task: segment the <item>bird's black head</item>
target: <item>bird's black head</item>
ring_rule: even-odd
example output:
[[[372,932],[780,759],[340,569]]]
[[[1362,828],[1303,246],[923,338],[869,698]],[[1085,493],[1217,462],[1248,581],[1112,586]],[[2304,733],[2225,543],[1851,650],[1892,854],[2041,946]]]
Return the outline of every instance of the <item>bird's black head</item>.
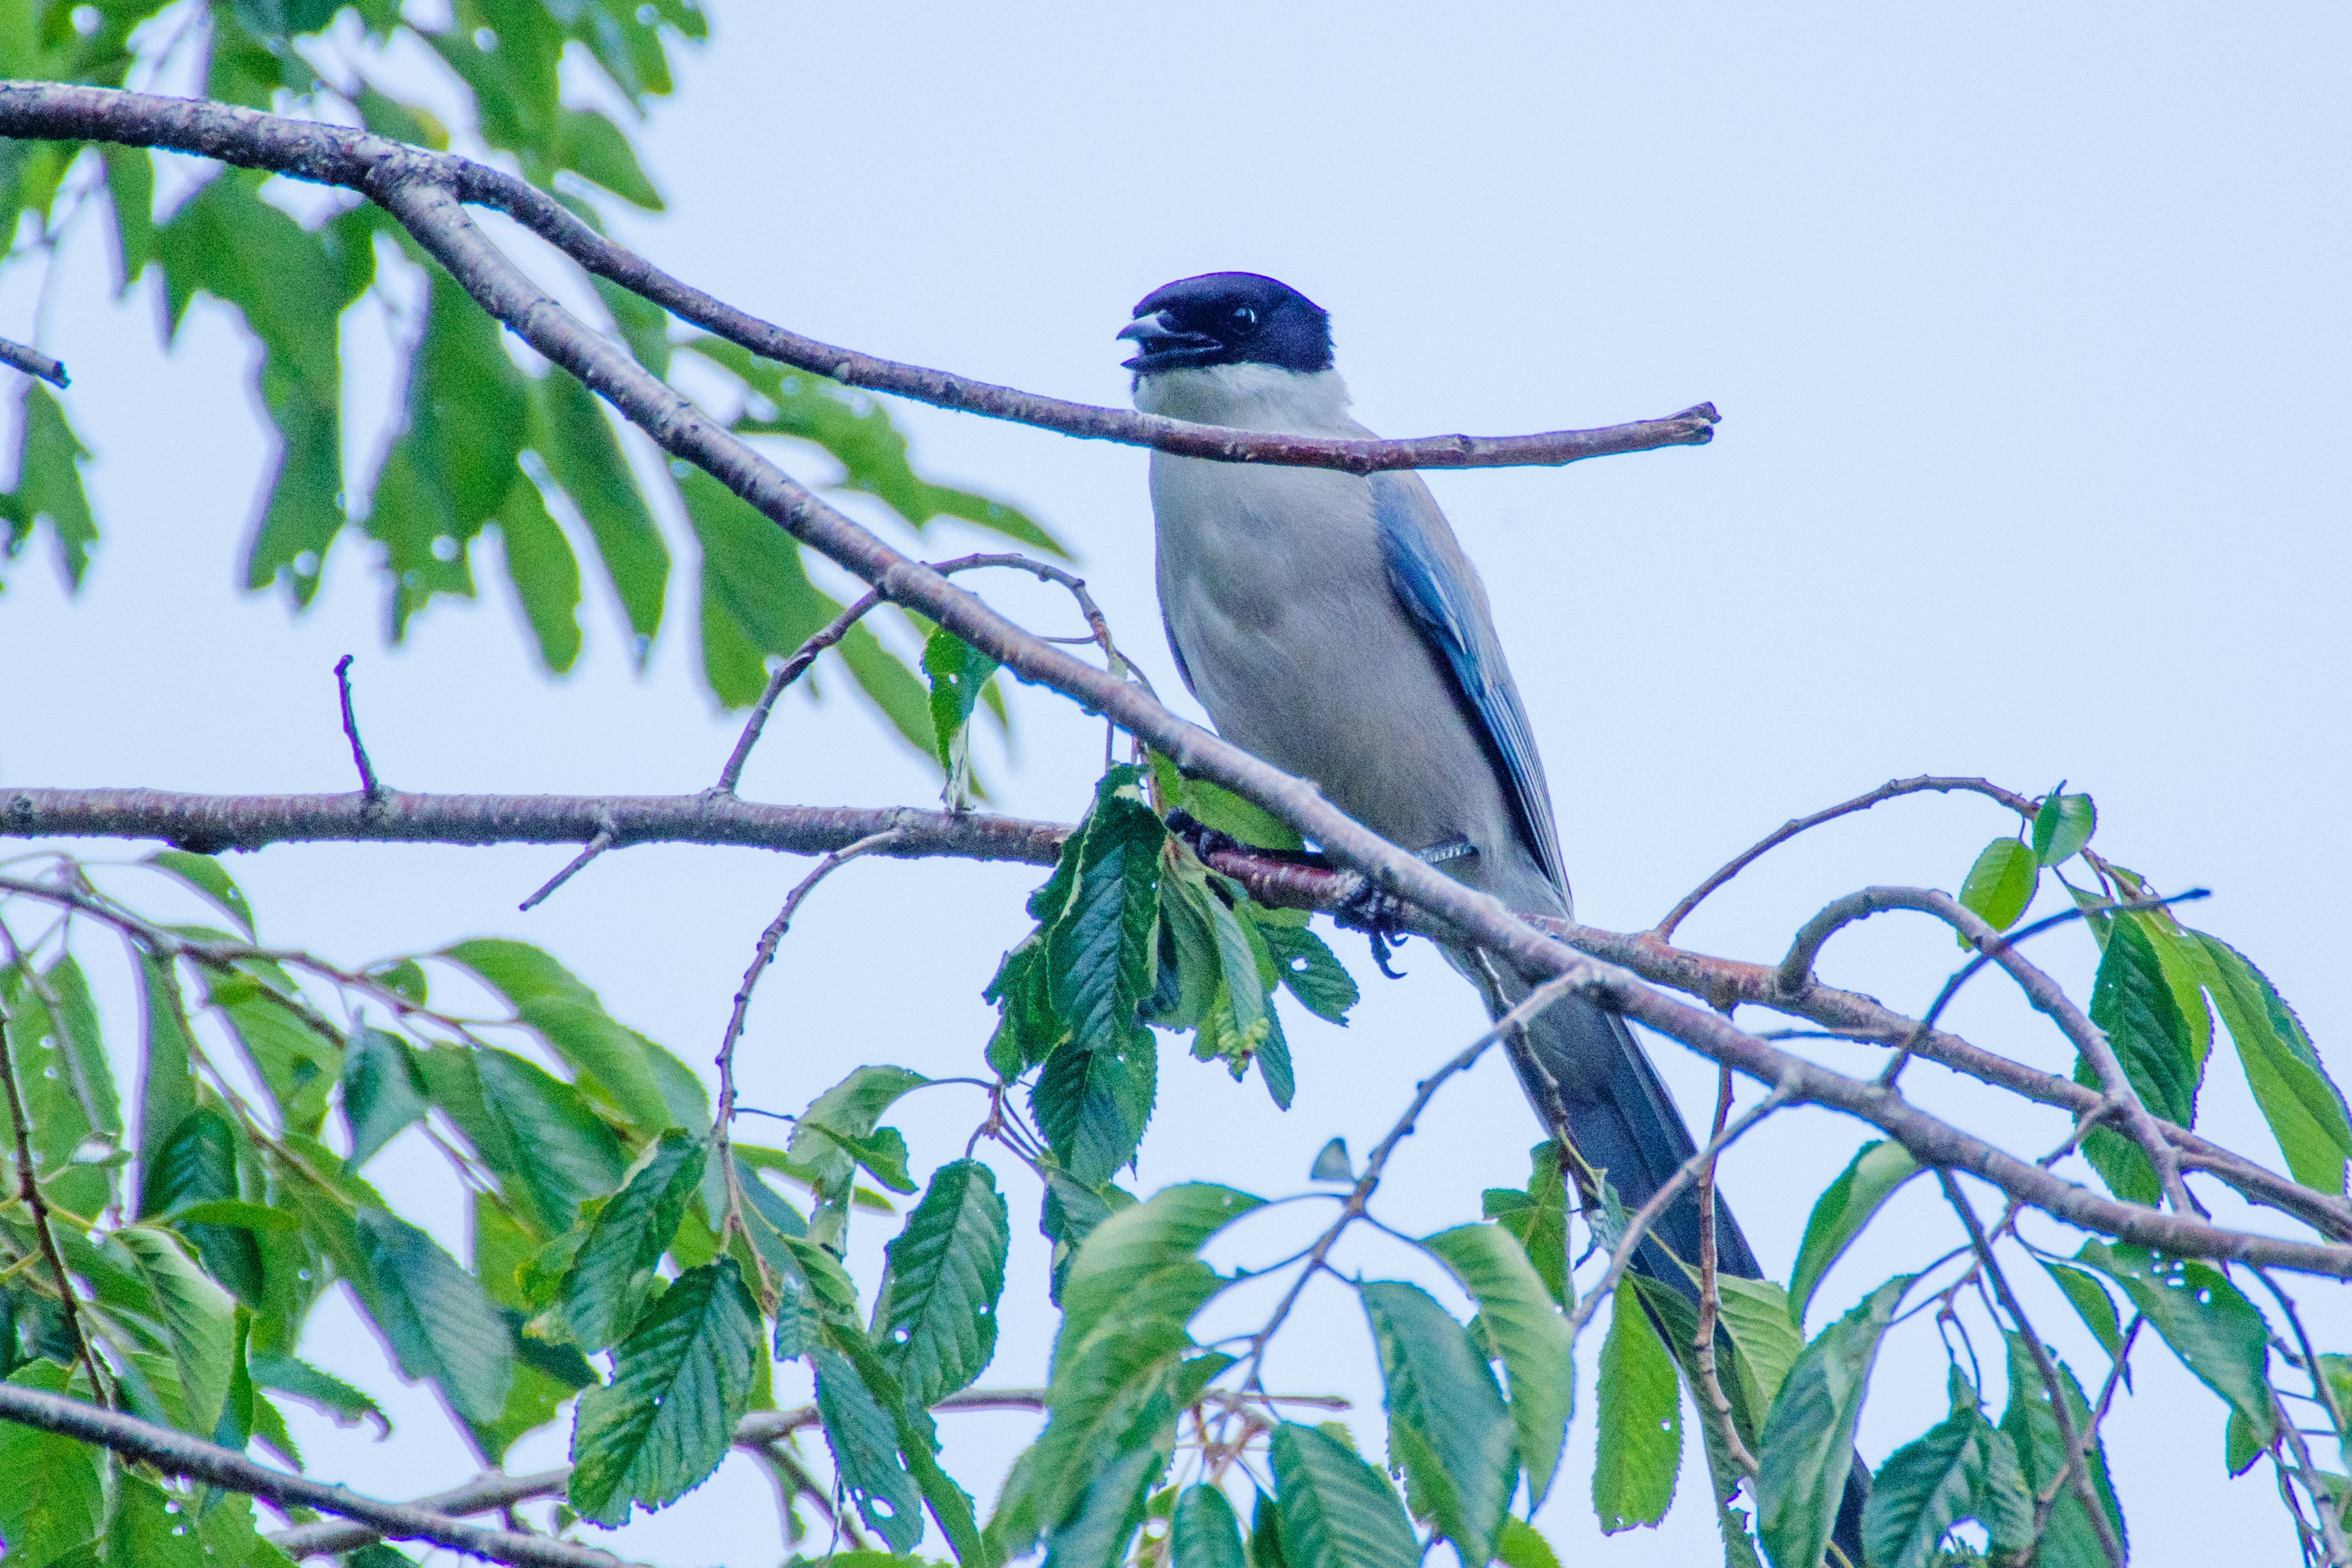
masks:
[[[1279,280],[1253,273],[1227,272],[1188,278],[1164,286],[1137,303],[1134,320],[1117,336],[1136,341],[1140,351],[1123,366],[1140,374],[1175,369],[1258,363],[1303,373],[1330,370],[1333,361],[1328,313]]]

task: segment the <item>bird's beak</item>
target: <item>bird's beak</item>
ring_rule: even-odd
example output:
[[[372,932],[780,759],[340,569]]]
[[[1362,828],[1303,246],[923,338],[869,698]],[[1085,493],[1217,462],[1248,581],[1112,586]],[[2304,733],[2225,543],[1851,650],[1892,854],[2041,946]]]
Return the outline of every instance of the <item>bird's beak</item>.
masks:
[[[1141,352],[1123,363],[1123,367],[1140,374],[1193,364],[1223,346],[1208,335],[1181,330],[1171,321],[1166,312],[1157,312],[1135,319],[1115,335],[1119,339],[1135,341]]]

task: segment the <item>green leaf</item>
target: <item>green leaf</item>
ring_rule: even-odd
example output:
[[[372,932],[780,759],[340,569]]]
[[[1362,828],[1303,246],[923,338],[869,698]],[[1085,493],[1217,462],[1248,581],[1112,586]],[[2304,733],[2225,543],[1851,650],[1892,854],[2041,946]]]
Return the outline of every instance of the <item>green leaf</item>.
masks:
[[[999,665],[997,660],[968,645],[943,626],[931,632],[922,655],[922,667],[929,683],[929,708],[936,755],[948,779],[942,795],[951,810],[962,810],[972,797],[969,723]]]
[[[545,952],[528,944],[499,939],[475,939],[450,945],[441,955],[467,968],[515,1008],[520,1021],[537,1032],[575,1076],[579,1089],[591,1089],[623,1113],[642,1134],[652,1138],[673,1125],[703,1131],[682,1121],[662,1084],[661,1047],[610,1017],[593,991]]]
[[[1338,1439],[1317,1428],[1286,1422],[1275,1428],[1268,1446],[1276,1482],[1282,1557],[1286,1568],[1418,1568],[1422,1549],[1397,1496],[1381,1477]]]
[[[2086,1269],[2051,1258],[2036,1258],[2055,1282],[2104,1351],[2114,1360],[2122,1353],[2122,1325],[2112,1298],[2095,1274]]]
[[[528,474],[518,470],[496,515],[501,539],[504,565],[545,668],[553,674],[570,670],[580,651],[583,640],[576,613],[582,597],[578,562],[560,525],[550,513],[540,489]]]
[[[0,555],[15,556],[39,523],[47,523],[55,542],[59,565],[70,589],[79,589],[99,536],[81,480],[80,463],[90,456],[74,435],[58,401],[42,385],[26,385],[18,456],[18,476],[15,490],[0,496],[0,512],[12,525],[8,539],[0,542]]]
[[[185,1500],[173,1496],[152,1482],[131,1474],[119,1479],[113,1516],[105,1533],[109,1562],[149,1568],[203,1568],[207,1553],[196,1529],[197,1510]]]
[[[1776,1564],[1815,1564],[1822,1560],[1851,1470],[1853,1436],[1882,1337],[1913,1277],[1901,1275],[1886,1282],[1807,1345],[1785,1379],[1764,1426],[1757,1481],[1758,1531],[1768,1555]]]
[[[1739,1373],[1749,1380],[1753,1388],[1746,1405],[1752,1411],[1767,1411],[1804,1343],[1787,1294],[1776,1283],[1717,1273],[1720,1320],[1738,1351],[1734,1363]]]
[[[635,660],[642,668],[661,622],[669,566],[669,553],[595,395],[568,374],[556,373],[529,383],[530,439],[553,482],[562,489],[586,525],[633,636]],[[652,330],[657,336],[667,317],[655,307]],[[660,374],[665,367],[654,362],[649,366]]]
[[[2233,1407],[2229,1412],[2225,1425],[2224,1446],[2225,1470],[2232,1478],[2243,1475],[2263,1455],[2265,1448],[2242,1414]]]
[[[612,1382],[582,1394],[572,1449],[570,1501],[583,1517],[610,1527],[625,1522],[633,1501],[656,1510],[700,1484],[724,1458],[748,1402],[761,1350],[761,1318],[732,1258],[724,1258],[680,1275],[651,1307],[616,1353]]]
[[[1901,1145],[1891,1141],[1874,1141],[1864,1144],[1837,1178],[1822,1193],[1813,1205],[1792,1273],[1789,1294],[1790,1316],[1801,1326],[1809,1302],[1825,1274],[1887,1199],[1922,1169]]]
[[[2040,867],[2054,867],[2073,857],[2090,841],[2095,830],[2096,816],[2094,801],[2088,795],[2067,795],[2053,791],[2039,806],[2032,826],[2032,847]]]
[[[1101,1324],[1137,1313],[1147,1291],[1163,1279],[1185,1281],[1181,1295],[1200,1287],[1214,1289],[1215,1275],[1195,1256],[1202,1246],[1224,1226],[1262,1205],[1263,1200],[1227,1187],[1196,1182],[1166,1188],[1148,1201],[1105,1216],[1086,1236],[1072,1262],[1063,1288],[1064,1321],[1057,1339],[1054,1363],[1057,1379],[1069,1358]]]
[[[1383,1380],[1392,1460],[1402,1465],[1415,1498],[1442,1537],[1454,1543],[1462,1563],[1484,1564],[1493,1557],[1494,1540],[1516,1487],[1518,1465],[1513,1422],[1488,1364],[1466,1331],[1420,1287],[1395,1281],[1367,1281],[1357,1287],[1372,1332]]]
[[[404,1043],[399,1037],[363,1025],[353,1030],[345,1049],[342,1069],[342,1105],[352,1148],[343,1168],[356,1173],[401,1131],[424,1119],[430,1108]]]
[[[1050,1534],[1044,1568],[1110,1568],[1126,1559],[1125,1546],[1145,1517],[1147,1490],[1167,1467],[1170,1453],[1157,1446],[1148,1444],[1126,1448],[1097,1463],[1086,1479],[1076,1507]]]
[[[96,1450],[71,1439],[15,1424],[0,1424],[0,1474],[8,1477],[8,1485],[0,1488],[0,1541],[6,1542],[9,1561],[34,1564],[51,1563],[98,1534],[103,1523],[105,1504]],[[62,1376],[53,1379],[35,1366],[9,1380],[61,1392]]]
[[[1556,1476],[1572,1415],[1575,1388],[1573,1342],[1547,1286],[1517,1240],[1500,1225],[1468,1225],[1427,1237],[1422,1245],[1440,1258],[1478,1305],[1480,1321],[1501,1358],[1509,1386],[1509,1414],[1516,1431],[1517,1455],[1527,1472],[1530,1512],[1541,1506]]]
[[[488,1147],[480,1151],[512,1195],[528,1199],[550,1234],[562,1234],[576,1222],[581,1203],[618,1187],[625,1166],[618,1141],[577,1089],[515,1054],[488,1048],[473,1053],[484,1110],[504,1131],[509,1152],[503,1158]]]
[[[902,1391],[855,1321],[835,1321],[824,1331],[827,1347],[850,1362],[857,1380],[895,1426],[898,1458],[960,1563],[970,1568],[996,1568],[997,1559],[987,1550],[975,1521],[971,1499],[937,1464],[937,1433],[928,1414],[909,1407]],[[919,1535],[920,1519],[915,1516],[912,1525]]]
[[[236,1344],[235,1306],[227,1292],[202,1271],[172,1235],[133,1225],[114,1232],[114,1237],[133,1258],[149,1293],[152,1315],[161,1325],[178,1374],[186,1431],[209,1440],[226,1400]]]
[[[920,1542],[924,1531],[919,1489],[901,1462],[897,1422],[859,1377],[850,1361],[840,1351],[820,1348],[810,1353],[815,1370],[819,1411],[837,1476],[867,1524],[897,1552],[907,1552]]]
[[[2077,1260],[2114,1279],[2191,1372],[2242,1415],[2264,1447],[2275,1434],[2275,1399],[2268,1381],[2269,1331],[2262,1312],[2217,1269],[2201,1263],[2163,1258],[2142,1247],[2091,1239],[2077,1253]]]
[[[801,1163],[820,1202],[812,1220],[811,1236],[821,1244],[836,1243],[846,1223],[860,1142],[874,1134],[879,1117],[902,1096],[929,1081],[920,1074],[892,1066],[863,1066],[819,1096],[800,1116],[786,1147],[791,1156]]]
[[[1975,860],[1963,881],[1958,902],[1985,919],[1996,931],[2005,931],[2020,918],[2030,904],[2038,886],[2039,866],[2032,847],[2012,837],[1991,840]],[[1962,946],[1972,946],[1962,937]]]
[[[175,1228],[194,1225],[226,1225],[255,1231],[299,1232],[299,1222],[283,1211],[240,1200],[228,1199],[193,1203],[165,1216]]]
[[[141,1208],[144,1216],[164,1215],[188,1238],[209,1270],[250,1304],[261,1298],[264,1264],[257,1243],[248,1229],[193,1215],[197,1205],[236,1201],[240,1194],[236,1164],[240,1139],[235,1126],[219,1111],[205,1104],[188,1112],[146,1168]]]
[[[1072,1029],[1072,1047],[1085,1050],[1126,1048],[1139,1007],[1152,988],[1157,957],[1158,885],[1165,827],[1133,792],[1135,769],[1120,767],[1105,777],[1084,828],[1074,880],[1066,907],[1053,912],[1047,933],[1048,983],[1053,1004]]]
[[[656,1285],[651,1274],[675,1234],[703,1174],[707,1152],[702,1141],[674,1131],[664,1134],[620,1191],[599,1209],[562,1281],[561,1295],[566,1319],[583,1349],[593,1352],[627,1339],[637,1315]]]
[[[151,853],[145,862],[163,871],[194,890],[236,922],[249,938],[255,934],[254,916],[246,897],[216,858],[174,848],[165,848]]]
[[[886,1247],[887,1265],[874,1312],[873,1334],[880,1356],[915,1407],[926,1408],[972,1384],[992,1357],[997,1335],[996,1309],[1003,1291],[1009,1236],[1006,1205],[987,1165],[967,1158],[940,1167],[897,1238]]]
[[[339,1426],[351,1426],[367,1420],[379,1427],[379,1438],[391,1435],[391,1423],[372,1397],[342,1380],[293,1356],[256,1352],[249,1356],[249,1373],[257,1387],[282,1393],[325,1414]]]
[[[1507,1517],[1497,1539],[1496,1558],[1509,1568],[1560,1568],[1559,1559],[1548,1542],[1532,1525],[1514,1517]]]
[[[2047,1387],[2043,1384],[2026,1341],[2013,1332],[2006,1332],[2009,1403],[2000,1421],[2001,1433],[2010,1439],[2026,1499],[2054,1491],[2055,1500],[2035,1559],[2040,1568],[2105,1568],[2109,1562],[2074,1485],[2058,1486],[2067,1458]],[[2093,1489],[2117,1541],[2128,1552],[2128,1541],[2107,1473],[2103,1446],[2095,1436],[2085,1459]],[[2089,1432],[2090,1407],[2070,1369],[2053,1358],[2075,1432]],[[2023,1550],[2030,1541],[2030,1513],[2023,1531],[2006,1535],[1981,1511],[1997,1545]]]
[[[1249,1568],[1237,1520],[1228,1500],[1219,1489],[1203,1483],[1187,1487],[1177,1498],[1170,1531],[1170,1568]]]
[[[1557,1147],[1548,1141],[1530,1150],[1531,1173],[1526,1191],[1486,1189],[1482,1195],[1482,1213],[1499,1223],[1517,1238],[1554,1300],[1565,1308],[1572,1301],[1572,1289],[1567,1260],[1568,1197]]]
[[[1863,1521],[1864,1544],[1871,1568],[1937,1568],[1945,1560],[1938,1552],[1945,1536],[1957,1523],[1974,1515],[1986,1486],[1991,1447],[2000,1436],[1972,1404],[1957,1411],[1929,1432],[1892,1454],[1874,1479]],[[2023,1500],[2030,1531],[2031,1500]]]
[[[142,1103],[138,1141],[139,1165],[142,1174],[139,1213],[145,1215],[170,1206],[168,1200],[147,1197],[145,1188],[166,1145],[180,1122],[196,1104],[195,1082],[190,1063],[194,1051],[174,967],[142,950],[139,956],[144,1019],[140,1080]]]
[[[354,1217],[355,1240],[364,1271],[352,1280],[404,1377],[435,1381],[452,1407],[465,1419],[482,1426],[494,1422],[502,1408],[513,1377],[512,1346],[508,1328],[474,1276],[463,1268],[425,1233],[382,1209],[361,1205]]]
[[[625,133],[603,114],[566,109],[562,110],[559,157],[562,165],[634,205],[652,212],[664,209],[658,192],[642,170]]]
[[[1181,782],[1174,805],[1204,826],[1255,847],[1292,853],[1304,847],[1297,830],[1256,805],[1206,779],[1186,778]]]
[[[1157,1050],[1150,1030],[1132,1027],[1122,1046],[1088,1049],[1068,1042],[1051,1056],[1031,1092],[1031,1104],[1042,1133],[1075,1179],[1087,1185],[1100,1185],[1135,1156],[1156,1101]]]
[[[1255,929],[1272,954],[1283,984],[1304,1007],[1329,1022],[1345,1025],[1347,1014],[1361,997],[1359,987],[1326,943],[1305,926],[1291,927],[1267,922],[1255,922]]]
[[[1653,1526],[1665,1515],[1674,1496],[1681,1458],[1680,1391],[1674,1364],[1652,1321],[1633,1295],[1621,1292],[1612,1304],[1611,1323],[1601,1352],[1598,1375],[1598,1437],[1592,1489],[1595,1511],[1604,1533],[1616,1533],[1637,1525]]]
[[[2296,1182],[2336,1194],[2346,1191],[2346,1162],[2352,1157],[2352,1126],[2341,1094],[2327,1075],[2300,1020],[2261,971],[2231,946],[2202,932],[2189,932],[2206,965],[2205,984],[2228,1028],[2249,1084]]]
[[[2094,981],[2090,1019],[2105,1032],[2129,1079],[2152,1113],[2187,1126],[2193,1123],[2198,1077],[2194,1048],[2189,1027],[2147,929],[2136,920],[2116,921]]]

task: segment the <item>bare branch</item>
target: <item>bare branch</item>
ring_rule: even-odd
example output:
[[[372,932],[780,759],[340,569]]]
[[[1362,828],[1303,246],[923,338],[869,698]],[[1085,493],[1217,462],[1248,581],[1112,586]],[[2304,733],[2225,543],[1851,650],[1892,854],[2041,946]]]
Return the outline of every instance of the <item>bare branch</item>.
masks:
[[[1650,933],[1662,942],[1670,940],[1676,928],[1705,900],[1771,849],[1810,829],[1892,799],[1918,793],[1966,791],[1983,795],[2031,819],[2035,803],[1983,779],[1923,775],[1906,780],[1894,780],[1849,801],[1790,821],[1725,865],[1677,903]]]
[[[69,385],[69,376],[61,363],[26,345],[0,338],[0,363],[64,389]]]
[[[268,1468],[230,1449],[116,1412],[18,1384],[0,1382],[0,1418],[99,1446],[170,1474],[268,1500],[283,1508],[306,1507],[364,1523],[384,1539],[425,1541],[464,1554],[525,1568],[621,1568],[624,1560],[599,1550],[542,1536],[466,1524],[418,1507],[382,1501],[342,1488]]]
[[[583,849],[538,889],[518,905],[519,911],[526,912],[544,901],[588,864],[613,847],[617,838],[618,829],[608,818]]]
[[[775,701],[825,650],[838,644],[860,620],[883,602],[879,591],[868,591],[806,640],[772,672],[713,789],[719,795],[733,795],[751,752],[761,736]]]
[[[1699,1214],[1699,1302],[1694,1348],[1700,1397],[1731,1465],[1751,1478],[1758,1470],[1758,1462],[1740,1437],[1729,1401],[1720,1383],[1717,1363],[1717,1323],[1720,1309],[1716,1226],[1715,1173],[1717,1155],[1725,1136],[1735,1088],[1730,1068],[1719,1068],[1717,1100],[1707,1149],[1696,1179]]]
[[[568,1466],[516,1477],[493,1468],[456,1487],[399,1506],[451,1518],[504,1509],[526,1501],[566,1493],[572,1468]],[[383,1537],[382,1532],[360,1522],[321,1521],[277,1532],[268,1539],[294,1559],[349,1552]],[[808,1405],[788,1410],[754,1412],[739,1420],[730,1441],[734,1447],[747,1451],[764,1448],[819,1422],[817,1407]],[[931,1408],[936,1411],[959,1412],[1045,1409],[1045,1391],[1037,1389],[976,1389],[948,1395]]]
[[[387,793],[375,774],[361,738],[355,716],[349,670],[354,660],[354,656],[346,654],[336,664],[334,671],[338,683],[341,722],[362,784],[362,798],[371,805],[380,802]]]

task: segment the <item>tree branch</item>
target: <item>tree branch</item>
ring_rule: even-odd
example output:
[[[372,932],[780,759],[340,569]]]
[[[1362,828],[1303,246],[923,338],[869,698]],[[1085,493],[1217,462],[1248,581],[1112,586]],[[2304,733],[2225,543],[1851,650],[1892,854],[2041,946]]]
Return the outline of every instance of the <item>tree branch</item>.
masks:
[[[600,1550],[541,1536],[466,1524],[417,1506],[381,1501],[340,1487],[268,1468],[230,1449],[124,1415],[20,1384],[0,1383],[0,1418],[105,1447],[164,1472],[268,1500],[283,1508],[306,1507],[362,1522],[384,1539],[425,1541],[464,1554],[527,1568],[622,1568],[623,1560]]]
[[[69,385],[68,374],[61,363],[32,347],[5,339],[0,339],[0,363],[63,389]]]
[[[1556,466],[1590,458],[1708,442],[1720,415],[1707,403],[1661,418],[1612,426],[1499,437],[1445,435],[1402,440],[1349,440],[1247,432],[1055,399],[830,345],[773,325],[692,288],[589,228],[551,196],[513,175],[452,155],[429,153],[342,126],[290,120],[222,104],[50,82],[0,82],[0,134],[35,140],[92,140],[166,149],[362,191],[385,163],[412,163],[460,200],[505,212],[583,267],[755,353],[847,384],[1084,438],[1100,439],[1215,460],[1335,468],[1360,474],[1398,468]]]

